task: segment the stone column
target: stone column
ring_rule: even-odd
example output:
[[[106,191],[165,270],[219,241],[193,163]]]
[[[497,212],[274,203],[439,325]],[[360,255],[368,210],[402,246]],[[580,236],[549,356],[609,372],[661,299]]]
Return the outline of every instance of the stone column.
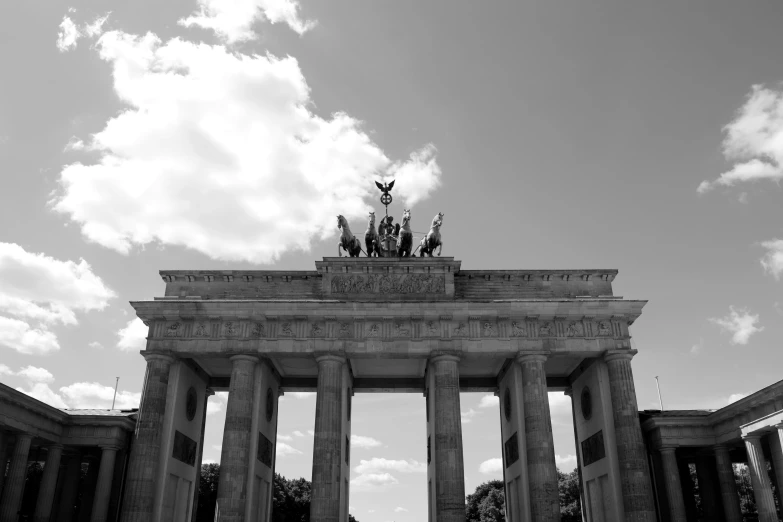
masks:
[[[38,494],[33,520],[36,522],[49,522],[51,514],[57,482],[63,446],[59,444],[49,446]]]
[[[204,403],[203,407],[201,432],[198,449],[198,455],[196,465],[197,475],[194,493],[191,522],[196,522],[198,509],[199,488],[201,472],[201,468],[203,459],[203,448],[205,437],[205,427],[207,415],[208,398],[216,393],[210,388],[205,389]]]
[[[760,435],[750,435],[744,437],[748,458],[748,462],[754,495],[758,512],[759,522],[778,522],[773,494],[770,480],[768,475],[767,464],[763,452]]]
[[[98,473],[99,459],[91,453],[84,454],[84,459],[88,464],[87,474],[82,484],[81,493],[79,501],[79,509],[77,514],[79,522],[90,522],[91,518],[92,509],[98,483]]]
[[[714,447],[715,452],[717,473],[726,522],[742,522],[742,516],[732,463],[728,448],[725,446],[720,445]]]
[[[58,512],[56,520],[59,522],[71,522],[78,492],[79,481],[81,469],[81,456],[78,454],[74,454],[67,457],[67,461],[63,487],[61,493]]]
[[[783,488],[783,424],[776,425],[774,430],[769,436],[769,442],[771,453],[771,458],[773,470],[775,474],[780,500],[780,502],[783,502],[783,494],[779,488]]]
[[[576,448],[575,449],[577,461],[577,469],[579,485],[580,504],[583,514],[586,510],[584,495],[584,487],[582,475],[582,459],[579,444],[579,439],[577,431],[577,424],[575,410],[576,412],[576,404],[574,401],[573,390],[570,386],[564,392],[565,395],[571,398],[573,431],[574,431],[574,439]]]
[[[4,480],[5,476],[5,472],[7,468],[7,457],[8,435],[4,430],[0,430],[0,494],[2,494]]]
[[[531,516],[537,522],[560,522],[560,514],[558,484],[552,430],[544,365],[546,361],[546,355],[538,354],[526,354],[517,356],[517,362],[521,365],[522,383],[522,397],[525,416],[525,434],[527,446],[527,458]]]
[[[332,355],[323,355],[316,358],[318,372],[312,478],[310,518],[311,522],[338,522],[340,518],[340,491],[342,478],[342,406],[343,366],[346,361],[343,357]]]
[[[16,443],[11,457],[11,461],[5,486],[0,503],[0,522],[17,522],[18,519],[17,514],[20,509],[26,480],[27,463],[32,439],[32,435],[24,433],[17,433],[16,438]]]
[[[719,498],[719,494],[715,478],[716,473],[714,464],[715,460],[712,455],[700,455],[696,461],[696,468],[699,491],[704,518],[707,520],[722,520],[722,504]]]
[[[152,519],[159,462],[161,426],[165,415],[169,372],[174,359],[166,354],[144,352],[143,355],[147,361],[147,368],[143,393],[134,437],[131,448],[131,452],[125,486],[125,495],[123,500],[121,522],[148,522]]]
[[[621,486],[626,522],[656,522],[656,514],[648,463],[640,424],[631,364],[631,360],[636,351],[624,350],[626,351],[608,351],[605,358],[607,364],[620,475]]]
[[[92,507],[90,522],[106,522],[113,481],[115,461],[117,452],[119,448],[115,446],[101,446],[102,452],[99,467],[97,482]]]
[[[249,464],[249,459],[255,457],[250,448],[254,404],[255,370],[258,360],[257,356],[247,355],[237,355],[230,358],[232,366],[221,455],[220,477],[218,486],[216,522],[244,522]]]
[[[437,485],[435,502],[436,508],[436,522],[465,522],[465,498],[463,448],[462,443],[458,355],[437,355],[431,359],[431,367],[434,374],[434,423],[433,421],[435,464],[435,481]]]
[[[664,475],[663,479],[670,509],[671,522],[687,522],[687,519],[679,468],[677,463],[675,447],[662,447],[660,451],[662,459]]]

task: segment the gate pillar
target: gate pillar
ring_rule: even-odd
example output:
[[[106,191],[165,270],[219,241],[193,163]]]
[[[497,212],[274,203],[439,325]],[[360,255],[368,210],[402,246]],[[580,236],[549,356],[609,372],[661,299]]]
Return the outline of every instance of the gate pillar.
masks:
[[[344,357],[330,354],[317,356],[318,372],[314,442],[310,518],[311,522],[347,522],[349,505],[350,455],[350,424],[351,380],[350,373]]]
[[[465,522],[465,497],[463,451],[462,443],[458,355],[435,355],[430,359],[426,378],[428,422],[428,470],[429,506],[430,520],[437,522]]]

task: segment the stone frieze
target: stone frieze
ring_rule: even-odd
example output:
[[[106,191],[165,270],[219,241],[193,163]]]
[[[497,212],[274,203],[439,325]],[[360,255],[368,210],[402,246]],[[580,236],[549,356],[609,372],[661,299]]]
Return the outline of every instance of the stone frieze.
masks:
[[[441,275],[423,274],[373,274],[369,275],[334,275],[331,280],[331,293],[336,294],[436,294],[445,293],[445,277]]]

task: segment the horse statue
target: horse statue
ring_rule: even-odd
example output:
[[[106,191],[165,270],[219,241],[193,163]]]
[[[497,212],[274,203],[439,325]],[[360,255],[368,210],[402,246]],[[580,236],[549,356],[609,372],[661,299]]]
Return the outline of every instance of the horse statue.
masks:
[[[419,246],[421,250],[420,256],[424,258],[425,254],[432,258],[435,248],[438,247],[438,251],[437,255],[440,256],[441,254],[443,244],[441,238],[440,229],[443,220],[444,214],[439,212],[433,219],[431,224],[431,228],[427,235],[422,240]]]
[[[403,213],[402,220],[397,241],[397,257],[410,257],[412,248],[413,238],[413,233],[410,227],[411,214],[409,209],[405,209]]]
[[[380,246],[379,242],[380,238],[375,226],[375,211],[369,213],[368,227],[365,233],[365,241],[367,257],[380,257]]]
[[[338,229],[342,229],[340,241],[338,244],[338,256],[342,257],[341,248],[347,252],[350,257],[358,257],[361,252],[361,243],[352,233],[345,217],[341,215],[337,215]]]

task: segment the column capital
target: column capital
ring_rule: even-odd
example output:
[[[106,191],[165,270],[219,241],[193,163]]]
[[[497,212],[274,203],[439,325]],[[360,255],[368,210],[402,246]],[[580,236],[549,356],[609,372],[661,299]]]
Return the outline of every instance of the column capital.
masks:
[[[315,355],[315,359],[316,363],[327,362],[331,361],[334,362],[338,362],[344,364],[348,361],[344,355],[335,353],[320,353]]]
[[[117,444],[101,444],[97,446],[103,451],[118,451],[123,448],[122,447],[121,445]]]
[[[528,351],[524,352],[518,352],[515,359],[520,364],[524,363],[533,362],[546,362],[547,359],[550,352],[546,351],[535,351],[531,352]]]
[[[622,350],[607,350],[604,355],[604,360],[607,362],[618,360],[626,360],[630,361],[639,351],[632,349],[630,350],[626,349]]]
[[[677,446],[670,446],[666,445],[668,446],[663,446],[657,449],[662,454],[672,454],[676,452]]]
[[[15,432],[15,435],[17,442],[21,440],[29,440],[31,441],[34,437],[33,435],[26,432]]]
[[[166,353],[158,352],[150,352],[146,350],[139,351],[147,362],[155,360],[160,360],[166,362],[170,364],[174,362],[175,358],[171,355]]]
[[[745,441],[755,443],[760,443],[760,439],[764,435],[760,433],[750,433],[752,434],[742,435],[742,439]]]
[[[250,354],[240,354],[229,357],[229,360],[233,362],[240,361],[248,361],[258,363],[259,361],[258,356]]]
[[[446,361],[458,362],[462,359],[459,354],[448,352],[436,352],[430,356],[429,361],[435,363],[433,362]]]
[[[64,447],[64,445],[60,443],[53,443],[45,447],[50,450],[55,449],[63,449]]]

